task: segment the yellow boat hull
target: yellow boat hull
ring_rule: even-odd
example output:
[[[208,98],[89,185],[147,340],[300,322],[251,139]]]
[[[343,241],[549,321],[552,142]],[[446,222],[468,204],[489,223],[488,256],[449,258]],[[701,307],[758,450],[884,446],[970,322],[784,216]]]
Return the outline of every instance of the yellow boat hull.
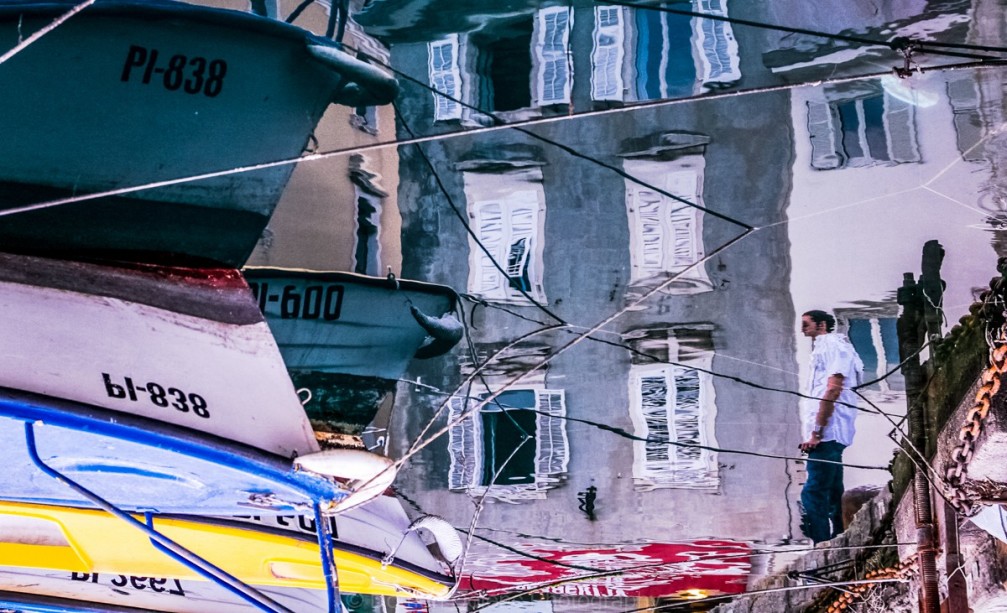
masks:
[[[66,571],[72,573],[107,573],[127,576],[201,580],[202,576],[156,549],[144,534],[103,511],[0,501],[0,566]],[[325,589],[318,544],[300,537],[216,522],[154,516],[153,525],[160,532],[250,585],[315,589]],[[341,592],[393,596],[421,595],[434,599],[445,597],[450,589],[445,576],[438,580],[397,563],[383,567],[378,557],[340,549],[338,542],[334,552]]]

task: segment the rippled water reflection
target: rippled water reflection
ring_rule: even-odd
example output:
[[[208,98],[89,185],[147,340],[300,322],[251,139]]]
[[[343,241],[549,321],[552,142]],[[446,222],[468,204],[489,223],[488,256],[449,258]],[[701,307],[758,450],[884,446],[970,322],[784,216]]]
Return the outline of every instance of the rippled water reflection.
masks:
[[[936,238],[946,247],[944,308],[954,323],[993,273],[1002,227],[1000,68],[856,79],[857,74],[887,73],[902,57],[888,49],[626,7],[592,5],[481,11],[417,2],[374,2],[357,17],[390,48],[390,66],[403,74],[403,93],[396,105],[397,139],[440,133],[444,137],[398,148],[397,191],[381,203],[401,214],[401,276],[452,285],[462,293],[470,344],[447,357],[413,365],[398,391],[389,433],[393,457],[406,453],[430,418],[447,433],[411,458],[396,487],[416,509],[445,516],[460,528],[473,527],[465,586],[486,597],[540,588],[557,611],[577,607],[578,598],[683,598],[740,591],[787,558],[763,553],[805,548],[796,501],[804,478],[797,407],[811,344],[797,332],[800,313],[816,307],[835,310],[865,362],[867,379],[881,378],[897,364],[894,292],[906,271],[918,272],[922,244]],[[921,1],[881,15],[869,7],[836,6],[828,31],[878,39],[932,33],[936,40],[1000,42],[983,15],[968,13],[968,2],[934,8]],[[901,376],[894,373],[864,390],[868,402],[890,415],[860,414],[857,439],[847,454],[846,487],[883,487],[894,445],[888,436],[905,406]],[[822,27],[819,10],[783,2],[766,9],[699,1],[690,8],[796,27]],[[490,113],[520,129],[489,131]],[[494,399],[465,417],[466,407],[499,392]],[[922,55],[915,59],[928,66],[953,60]],[[835,82],[775,89],[781,85],[821,79]],[[430,85],[452,95],[454,101],[430,93]]]
[[[799,528],[798,496],[805,477],[798,410],[812,344],[799,333],[800,313],[816,308],[833,310],[865,362],[867,385],[855,442],[845,455],[847,489],[884,487],[894,446],[890,434],[906,408],[894,327],[903,272],[919,273],[922,244],[935,238],[945,247],[945,330],[966,312],[1006,251],[1007,202],[1002,67],[936,68],[992,52],[916,53],[909,65],[936,69],[901,80],[893,74],[905,56],[881,43],[903,35],[947,43],[1002,45],[1002,8],[986,2],[814,3],[777,2],[764,6],[721,0],[669,4],[674,13],[643,5],[486,3],[374,0],[355,7],[347,43],[398,73],[403,91],[393,107],[358,109],[348,120],[356,129],[359,152],[300,164],[252,263],[396,275],[457,288],[468,338],[448,356],[413,362],[367,441],[395,457],[410,455],[395,488],[413,511],[442,515],[470,537],[459,599],[536,594],[520,611],[627,610],[657,602],[738,593],[809,545]],[[682,10],[845,35],[841,40],[686,15]],[[347,146],[331,121],[316,132],[318,152]],[[316,4],[297,23],[322,32],[327,15]],[[283,15],[298,3],[282,1]]]

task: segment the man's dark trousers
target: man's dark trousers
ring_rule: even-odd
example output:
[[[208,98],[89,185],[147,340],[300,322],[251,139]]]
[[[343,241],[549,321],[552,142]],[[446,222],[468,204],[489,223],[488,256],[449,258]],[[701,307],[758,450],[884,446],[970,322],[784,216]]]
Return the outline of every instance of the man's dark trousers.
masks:
[[[829,540],[843,531],[841,500],[844,491],[843,478],[843,466],[832,462],[841,462],[845,446],[835,441],[826,441],[819,444],[809,452],[807,467],[807,479],[801,495],[803,511],[802,529],[807,537],[816,543]],[[814,460],[825,460],[829,462],[819,462]]]

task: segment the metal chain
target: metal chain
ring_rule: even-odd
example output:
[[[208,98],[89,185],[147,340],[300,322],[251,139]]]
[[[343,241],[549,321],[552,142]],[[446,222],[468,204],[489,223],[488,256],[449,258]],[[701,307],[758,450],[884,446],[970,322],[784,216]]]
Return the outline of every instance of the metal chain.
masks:
[[[869,580],[912,579],[918,570],[917,555],[913,554],[912,556],[894,566],[866,572],[864,578]],[[878,584],[864,583],[849,586],[825,609],[829,613],[838,613],[849,609],[856,599],[864,597],[867,591]]]
[[[981,387],[976,395],[974,405],[967,413],[959,435],[960,443],[952,450],[945,474],[945,495],[948,502],[964,517],[970,517],[979,512],[981,506],[965,492],[963,486],[969,464],[974,454],[976,441],[982,430],[993,399],[1000,389],[1003,375],[1007,368],[1007,321],[996,328],[995,334],[990,328],[986,329],[986,340],[989,347],[989,365],[983,372],[980,379]],[[993,291],[986,293],[983,310],[990,314],[989,307],[996,305],[1002,309],[1004,299],[999,294],[1002,279],[994,284]]]

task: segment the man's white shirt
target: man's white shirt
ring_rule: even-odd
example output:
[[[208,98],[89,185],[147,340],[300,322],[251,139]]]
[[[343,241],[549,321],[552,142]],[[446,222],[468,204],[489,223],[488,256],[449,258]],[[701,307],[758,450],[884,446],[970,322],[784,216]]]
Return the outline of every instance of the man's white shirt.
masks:
[[[807,393],[811,398],[802,398],[801,403],[801,411],[804,440],[810,440],[820,405],[820,400],[827,390],[829,377],[835,374],[843,375],[843,388],[837,401],[831,418],[823,431],[821,441],[836,441],[845,446],[852,445],[855,432],[855,420],[858,412],[857,408],[859,397],[850,389],[862,383],[863,363],[848,339],[837,333],[833,332],[816,336],[810,360],[811,372]]]

